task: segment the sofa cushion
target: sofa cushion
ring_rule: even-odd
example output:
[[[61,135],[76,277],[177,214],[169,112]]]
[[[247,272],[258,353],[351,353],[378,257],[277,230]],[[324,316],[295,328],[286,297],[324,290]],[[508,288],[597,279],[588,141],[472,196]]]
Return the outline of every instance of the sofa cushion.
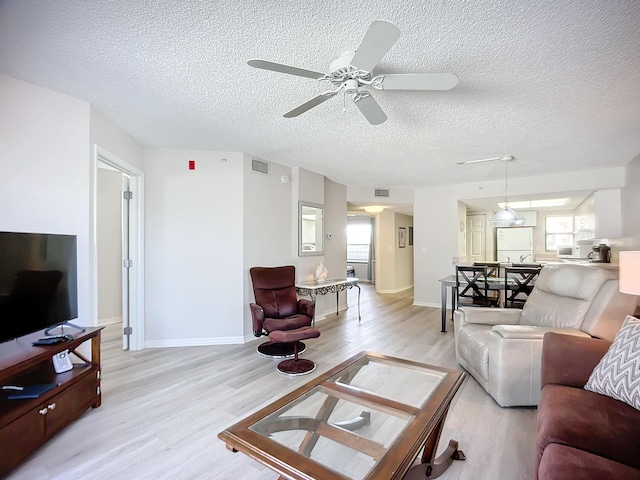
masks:
[[[306,326],[311,326],[312,320],[307,315],[298,314],[283,318],[265,318],[264,323],[264,328],[268,333],[279,330],[290,330],[300,328]]]
[[[567,328],[580,329],[585,316],[591,304],[589,301],[568,297],[557,296],[557,295],[540,290],[534,290],[530,295],[528,300],[524,306],[520,321],[521,324],[555,328]]]
[[[562,264],[546,266],[542,269],[536,282],[535,287],[524,306],[520,322],[522,324],[547,327],[580,329],[591,304],[606,281],[612,279],[614,275],[605,270],[586,266]]]
[[[621,328],[607,352],[593,370],[584,388],[590,391],[602,394],[624,402],[640,411],[640,319],[627,315]]]
[[[640,458],[638,445],[640,445],[640,412],[626,404],[612,398],[582,389],[552,384],[548,384],[543,388],[538,408],[538,431],[537,448],[539,459],[547,446],[554,443],[571,446],[640,469]]]
[[[547,265],[541,271],[535,285],[536,289],[559,296],[573,298],[581,300],[592,301],[598,293],[605,281],[616,277],[612,273],[604,269],[596,268],[581,265],[577,265],[559,264],[561,265]]]
[[[575,480],[640,480],[640,470],[631,467],[596,455],[564,445],[550,444],[545,449],[538,468],[538,479],[543,480],[550,479]]]

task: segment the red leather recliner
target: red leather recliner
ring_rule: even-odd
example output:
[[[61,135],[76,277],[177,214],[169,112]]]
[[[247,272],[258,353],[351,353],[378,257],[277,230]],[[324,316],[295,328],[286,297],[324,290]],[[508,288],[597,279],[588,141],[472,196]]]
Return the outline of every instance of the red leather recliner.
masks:
[[[303,299],[297,300],[295,284],[295,269],[293,265],[277,267],[252,267],[250,271],[255,299],[255,303],[250,303],[254,334],[257,338],[277,330],[282,331],[292,330],[311,325],[315,309],[315,304],[309,300]],[[294,345],[278,343],[270,341],[259,345],[258,353],[271,357],[279,357],[294,355]],[[298,342],[298,353],[303,352],[305,347],[302,342]]]

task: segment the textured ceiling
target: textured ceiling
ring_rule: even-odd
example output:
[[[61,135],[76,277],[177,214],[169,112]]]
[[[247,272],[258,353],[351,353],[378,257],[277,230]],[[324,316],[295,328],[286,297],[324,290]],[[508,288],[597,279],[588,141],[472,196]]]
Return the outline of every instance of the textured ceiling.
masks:
[[[295,2],[284,0],[167,1],[0,0],[0,72],[91,102],[145,146],[242,151],[266,160],[314,170],[340,183],[381,187],[433,185],[502,177],[502,165],[488,164],[460,167],[457,161],[511,154],[517,157],[508,170],[513,177],[627,164],[640,153],[640,0],[533,1],[373,0]],[[387,19],[399,27],[402,35],[375,71],[381,73],[415,73],[450,72],[459,75],[459,85],[452,90],[431,92],[373,91],[374,96],[389,118],[384,124],[372,127],[349,101],[344,112],[341,94],[295,119],[286,119],[281,115],[327,89],[325,83],[248,67],[247,59],[259,58],[323,72],[340,53],[356,48],[374,19]]]

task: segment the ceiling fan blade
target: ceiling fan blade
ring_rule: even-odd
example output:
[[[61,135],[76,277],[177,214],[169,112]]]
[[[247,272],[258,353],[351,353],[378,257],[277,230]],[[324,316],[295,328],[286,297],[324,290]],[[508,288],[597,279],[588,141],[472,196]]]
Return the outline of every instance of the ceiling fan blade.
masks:
[[[497,161],[501,161],[506,162],[514,160],[514,157],[511,155],[502,155],[504,156],[496,157],[470,160],[457,162],[458,165],[465,165],[470,164],[490,162]]]
[[[247,62],[250,66],[257,68],[278,72],[293,75],[315,79],[323,78],[325,74],[318,72],[308,70],[299,68],[258,59],[252,59]]]
[[[351,65],[359,69],[367,72],[371,72],[398,39],[400,36],[400,30],[393,23],[383,20],[378,20],[371,24],[351,61]]]
[[[458,82],[458,78],[455,74],[447,73],[439,74],[383,74],[382,89],[385,90],[449,90],[456,86]]]
[[[334,96],[337,92],[330,91],[321,94],[315,97],[301,105],[286,113],[284,115],[285,118],[292,118],[298,116],[314,107],[315,107],[326,101]]]
[[[376,125],[384,123],[388,118],[379,105],[371,95],[367,95],[359,98],[358,100],[354,102],[359,109],[371,125]]]

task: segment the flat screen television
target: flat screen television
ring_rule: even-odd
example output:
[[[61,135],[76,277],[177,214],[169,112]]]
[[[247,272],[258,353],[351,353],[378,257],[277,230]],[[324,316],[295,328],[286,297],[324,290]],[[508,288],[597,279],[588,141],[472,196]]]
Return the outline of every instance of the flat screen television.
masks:
[[[77,292],[77,239],[74,235],[6,232],[0,232],[0,343],[26,334],[58,325],[77,318],[78,311]]]

